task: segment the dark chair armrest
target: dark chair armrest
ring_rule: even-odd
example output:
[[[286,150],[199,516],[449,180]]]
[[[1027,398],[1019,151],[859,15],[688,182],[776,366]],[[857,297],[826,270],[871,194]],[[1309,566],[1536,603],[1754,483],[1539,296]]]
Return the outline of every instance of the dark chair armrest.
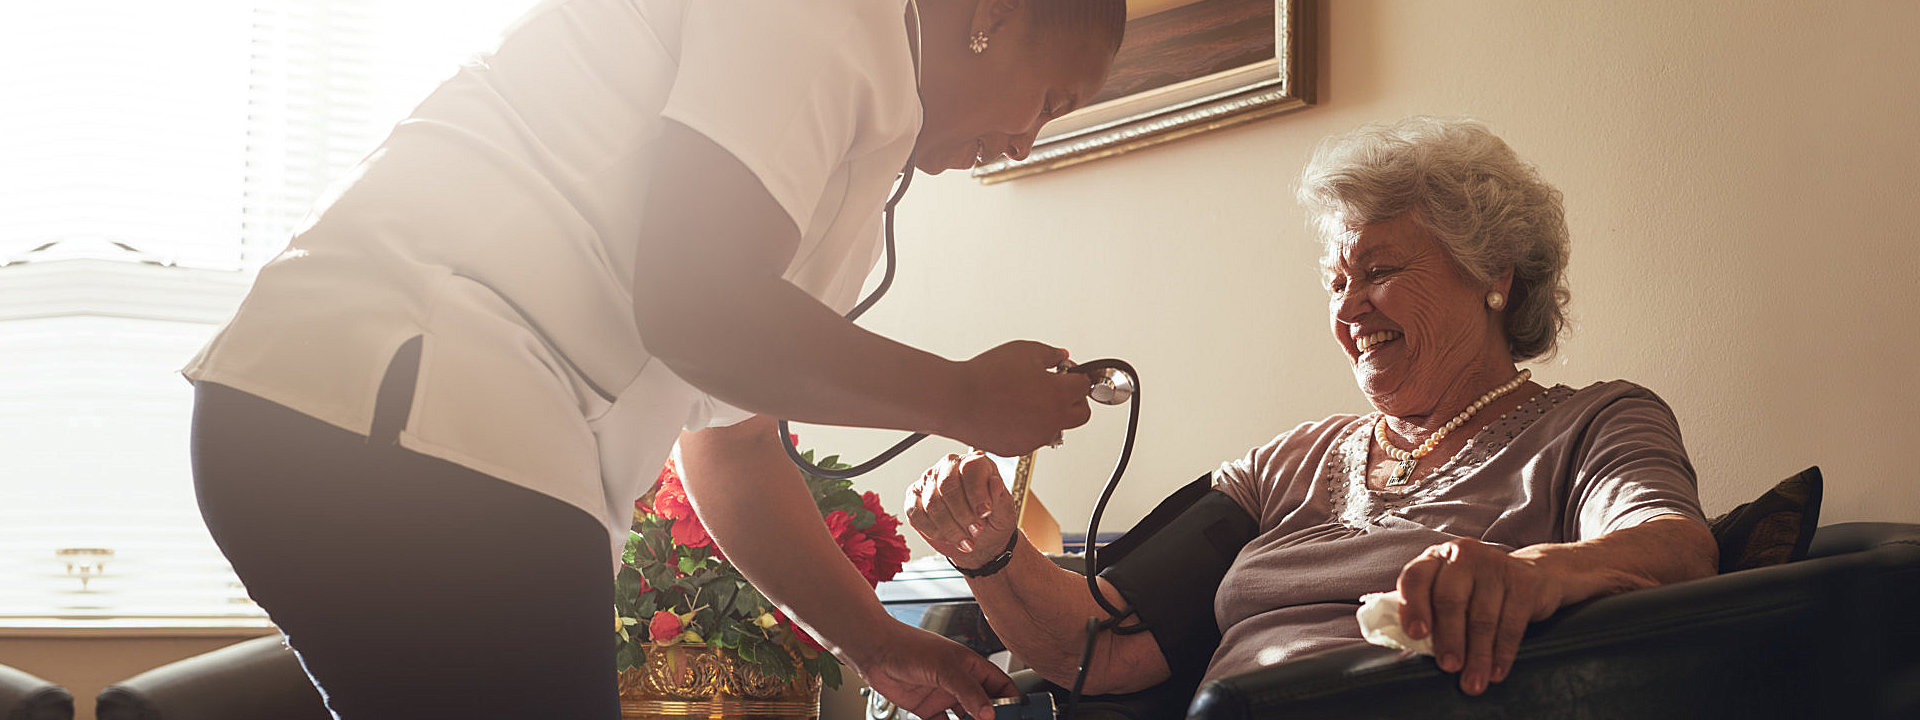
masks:
[[[10,667],[0,666],[0,720],[72,720],[75,713],[73,698],[68,690],[43,679]]]
[[[96,701],[96,720],[311,720],[331,720],[331,715],[292,651],[285,646],[279,636],[253,639],[156,668],[104,689]]]
[[[1920,593],[1920,545],[1897,541],[1900,533],[1920,531],[1911,525],[1874,528],[1843,527],[1829,546],[1842,554],[1629,593],[1573,606],[1530,629],[1510,677],[1477,699],[1460,693],[1454,676],[1441,672],[1429,658],[1408,658],[1370,645],[1342,648],[1209,683],[1194,700],[1189,717],[1216,720],[1259,717],[1326,718],[1739,717],[1920,717],[1913,690],[1901,687],[1920,670],[1920,621],[1910,609]]]
[[[1818,529],[1810,545],[1808,555],[1810,559],[1872,550],[1891,545],[1920,547],[1920,524],[1876,522],[1856,522],[1828,525]]]

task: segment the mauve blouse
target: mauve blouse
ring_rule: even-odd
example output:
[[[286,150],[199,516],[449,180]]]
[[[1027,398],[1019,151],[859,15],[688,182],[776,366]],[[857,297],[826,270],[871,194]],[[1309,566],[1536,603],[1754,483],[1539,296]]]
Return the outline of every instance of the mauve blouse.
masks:
[[[1510,548],[1589,539],[1663,515],[1682,515],[1704,524],[1691,467],[1672,411],[1653,391],[1619,379],[1576,390],[1560,385],[1543,391],[1478,432],[1458,454],[1408,491],[1371,491],[1365,484],[1372,425],[1378,415],[1340,415],[1301,425],[1238,460],[1223,464],[1215,476],[1215,486],[1239,502],[1258,522],[1260,533],[1242,549],[1216,593],[1215,614],[1224,638],[1207,671],[1208,681],[1330,648],[1363,642],[1354,614],[1361,594],[1392,590],[1402,567],[1429,546],[1464,536]]]

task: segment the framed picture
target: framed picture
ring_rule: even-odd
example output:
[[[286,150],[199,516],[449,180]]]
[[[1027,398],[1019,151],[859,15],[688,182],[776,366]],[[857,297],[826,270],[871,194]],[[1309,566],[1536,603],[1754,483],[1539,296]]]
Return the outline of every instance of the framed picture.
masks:
[[[1314,102],[1313,6],[1316,0],[1131,0],[1125,38],[1103,91],[1084,108],[1047,124],[1026,160],[1003,159],[974,168],[972,175],[985,183],[994,183],[1099,159],[1306,107]]]

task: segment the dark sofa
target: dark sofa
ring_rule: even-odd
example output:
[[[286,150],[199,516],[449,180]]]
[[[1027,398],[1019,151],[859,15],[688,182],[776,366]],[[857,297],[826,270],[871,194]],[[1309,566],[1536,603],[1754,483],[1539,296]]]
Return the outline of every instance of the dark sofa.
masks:
[[[1085,698],[1074,717],[1097,720],[1181,717],[1192,720],[1430,718],[1622,718],[1876,718],[1891,720],[1920,717],[1920,524],[1848,523],[1819,528],[1804,560],[1603,598],[1572,606],[1530,628],[1510,677],[1476,698],[1459,691],[1456,677],[1440,671],[1432,660],[1369,645],[1337,649],[1212,682],[1194,694],[1176,682],[1141,693]],[[1031,683],[1054,694],[1063,707],[1066,692],[1050,683]]]
[[[1920,546],[1920,524],[1850,523],[1822,527],[1815,535],[1808,559],[1604,598],[1568,608],[1530,629],[1510,677],[1479,698],[1467,696],[1427,658],[1409,658],[1368,646],[1333,651],[1211,683],[1192,701],[1189,718],[1748,718],[1920,718]]]
[[[71,720],[75,713],[73,698],[69,691],[48,681],[14,668],[0,665],[0,720]]]
[[[1576,605],[1531,628],[1511,676],[1479,698],[1462,695],[1453,676],[1440,672],[1431,661],[1365,645],[1332,651],[1210,683],[1193,697],[1191,687],[1086,699],[1080,718],[1189,718],[1216,720],[1247,718],[1879,718],[1890,720],[1920,717],[1920,524],[1848,523],[1819,528],[1805,560],[1604,598]],[[326,718],[325,711],[291,655],[272,638],[261,638],[156,669],[102,691],[97,709],[100,720],[248,720],[256,718]],[[998,640],[968,638],[985,651]]]
[[[252,639],[155,668],[102,690],[96,700],[96,720],[332,720],[316,688],[310,683],[296,656],[276,635]]]

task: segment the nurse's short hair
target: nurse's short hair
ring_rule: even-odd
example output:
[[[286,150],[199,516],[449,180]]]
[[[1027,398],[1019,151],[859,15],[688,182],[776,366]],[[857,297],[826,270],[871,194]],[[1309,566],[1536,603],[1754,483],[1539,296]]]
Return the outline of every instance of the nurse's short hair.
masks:
[[[1421,116],[1389,124],[1366,125],[1322,142],[1304,169],[1297,195],[1326,252],[1332,253],[1334,240],[1355,226],[1388,221],[1410,212],[1415,223],[1437,237],[1469,280],[1488,287],[1509,268],[1513,271],[1505,329],[1511,357],[1517,362],[1552,354],[1567,320],[1565,308],[1571,297],[1564,277],[1571,246],[1560,193],[1479,121]]]
[[[1123,38],[1126,19],[1126,0],[1028,0],[1034,25],[1042,37],[1053,39],[1089,35],[1108,40],[1110,44],[1104,49],[1110,54],[1117,50]]]

